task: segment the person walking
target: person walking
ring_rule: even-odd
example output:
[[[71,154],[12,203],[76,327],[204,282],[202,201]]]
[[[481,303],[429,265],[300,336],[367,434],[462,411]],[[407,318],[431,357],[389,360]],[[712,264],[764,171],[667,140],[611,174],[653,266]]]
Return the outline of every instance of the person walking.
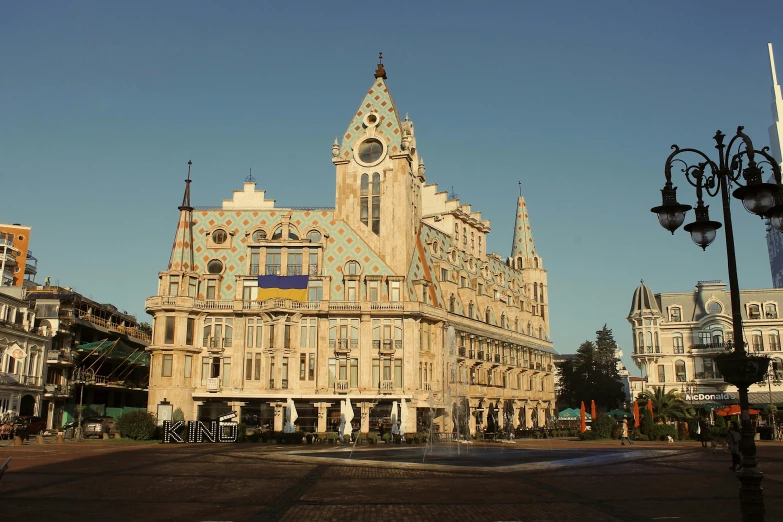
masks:
[[[697,427],[699,439],[701,441],[703,449],[707,447],[707,444],[710,440],[710,434],[708,425],[705,417],[701,416],[698,421]]]
[[[628,425],[628,421],[625,417],[622,422],[621,435],[621,444],[625,446],[625,441],[627,440],[629,445],[633,445],[629,437]]]
[[[726,440],[732,457],[732,466],[729,468],[733,471],[738,472],[744,470],[741,463],[740,450],[739,446],[741,438],[741,434],[736,423],[732,422],[731,428],[726,436]]]

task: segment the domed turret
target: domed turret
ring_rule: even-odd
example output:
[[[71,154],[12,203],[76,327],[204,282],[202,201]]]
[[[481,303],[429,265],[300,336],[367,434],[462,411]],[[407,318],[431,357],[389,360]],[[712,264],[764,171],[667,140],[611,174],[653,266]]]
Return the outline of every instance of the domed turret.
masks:
[[[650,288],[646,286],[642,279],[640,286],[637,287],[634,293],[631,307],[628,318],[631,318],[643,315],[653,314],[658,315],[660,311],[654,294]]]

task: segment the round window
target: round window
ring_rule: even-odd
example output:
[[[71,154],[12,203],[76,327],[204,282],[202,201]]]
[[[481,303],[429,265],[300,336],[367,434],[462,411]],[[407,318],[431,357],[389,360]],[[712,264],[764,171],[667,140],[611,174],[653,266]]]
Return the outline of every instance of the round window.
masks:
[[[227,232],[221,229],[218,229],[212,233],[212,239],[215,244],[223,244],[227,239]]]
[[[710,314],[719,314],[722,312],[722,308],[721,304],[715,301],[713,301],[708,304],[708,310]]]
[[[383,153],[383,144],[377,139],[372,138],[366,140],[359,145],[358,154],[359,160],[364,163],[369,164],[377,162],[381,157]]]
[[[371,113],[367,115],[366,115],[364,119],[364,121],[365,125],[369,127],[377,125],[378,121],[378,117],[375,113]]]
[[[215,259],[210,261],[207,266],[207,272],[211,274],[218,274],[222,272],[223,268],[223,263],[219,260]]]

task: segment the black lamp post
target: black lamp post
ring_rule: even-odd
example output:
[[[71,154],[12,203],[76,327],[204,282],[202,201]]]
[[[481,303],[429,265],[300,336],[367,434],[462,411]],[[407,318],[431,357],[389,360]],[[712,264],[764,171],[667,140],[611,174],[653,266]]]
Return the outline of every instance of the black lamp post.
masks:
[[[754,441],[754,431],[749,414],[748,386],[765,379],[769,361],[767,357],[747,356],[743,339],[742,320],[734,241],[730,207],[729,187],[734,183],[740,187],[732,193],[751,213],[770,219],[771,225],[783,232],[783,192],[780,169],[776,161],[768,153],[768,148],[756,151],[741,125],[727,146],[723,143],[725,136],[720,130],[714,136],[719,157],[717,163],[699,150],[672,146],[673,151],[666,160],[665,169],[666,182],[662,192],[662,205],[651,209],[658,217],[660,224],[672,233],[682,225],[686,213],[692,206],[679,204],[676,199],[676,187],[672,186],[671,173],[673,164],[680,163],[686,179],[697,191],[696,221],[684,227],[696,244],[704,249],[714,240],[721,223],[709,219],[708,207],[703,200],[704,193],[713,197],[721,193],[726,240],[734,342],[734,351],[716,356],[716,363],[726,382],[737,386],[740,400],[742,431],[740,449],[743,456],[743,471],[739,474],[741,511],[744,521],[763,521],[765,512],[761,482],[763,474],[756,469],[756,449]],[[763,171],[759,165],[766,163],[771,168],[776,184],[762,182]],[[697,157],[695,165],[678,158],[680,154],[691,154]]]

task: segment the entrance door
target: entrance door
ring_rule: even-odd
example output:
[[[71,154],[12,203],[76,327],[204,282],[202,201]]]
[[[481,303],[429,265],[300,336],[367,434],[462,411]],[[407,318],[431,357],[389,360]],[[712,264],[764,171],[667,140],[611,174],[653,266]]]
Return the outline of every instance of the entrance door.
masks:
[[[20,404],[19,415],[22,416],[33,416],[35,407],[35,398],[31,395],[26,395],[21,398]]]

